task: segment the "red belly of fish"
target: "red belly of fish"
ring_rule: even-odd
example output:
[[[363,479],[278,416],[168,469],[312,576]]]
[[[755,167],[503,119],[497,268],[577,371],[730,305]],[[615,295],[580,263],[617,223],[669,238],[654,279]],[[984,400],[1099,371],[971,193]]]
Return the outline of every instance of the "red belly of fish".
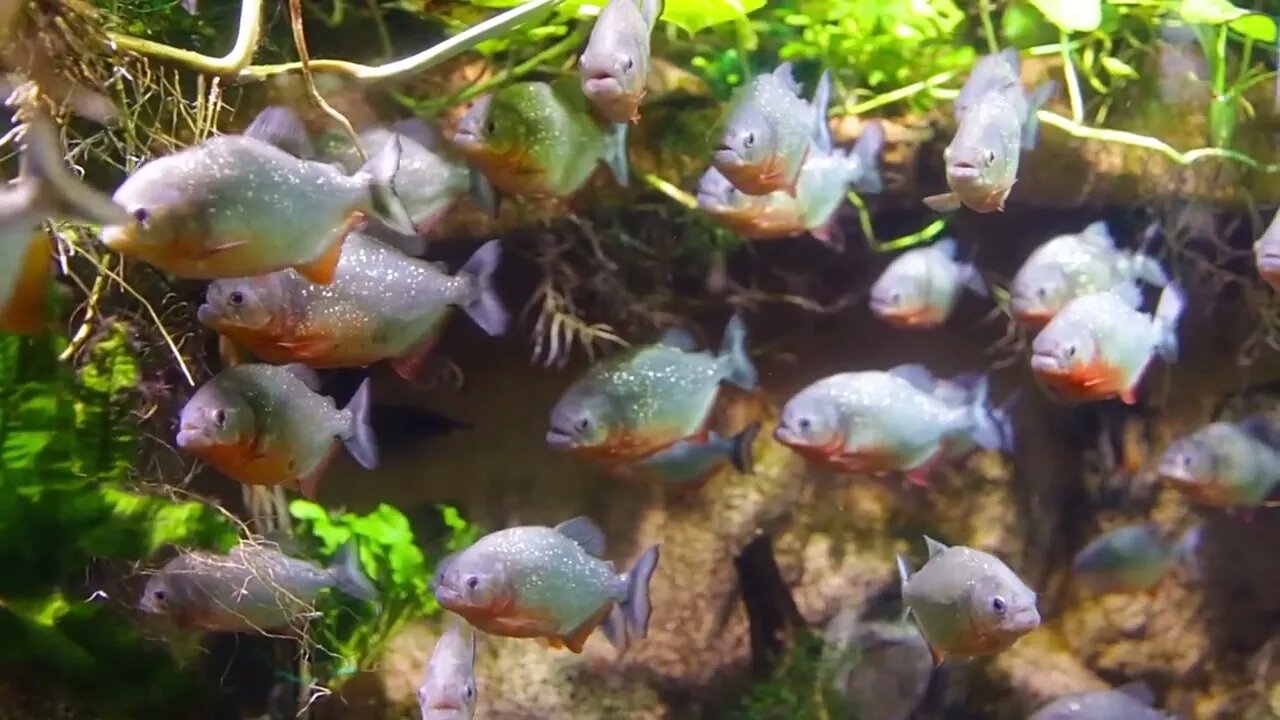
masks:
[[[263,486],[273,486],[296,480],[298,476],[296,459],[278,450],[255,456],[252,448],[245,445],[225,445],[199,449],[192,452],[232,479],[245,484]]]
[[[888,311],[881,318],[892,325],[903,328],[914,329],[932,328],[941,325],[944,319],[941,309],[926,305],[904,311]]]
[[[1076,366],[1065,372],[1053,372],[1037,371],[1037,376],[1051,391],[1067,400],[1082,402],[1102,400],[1117,396],[1126,390],[1119,369],[1097,358],[1091,364]]]

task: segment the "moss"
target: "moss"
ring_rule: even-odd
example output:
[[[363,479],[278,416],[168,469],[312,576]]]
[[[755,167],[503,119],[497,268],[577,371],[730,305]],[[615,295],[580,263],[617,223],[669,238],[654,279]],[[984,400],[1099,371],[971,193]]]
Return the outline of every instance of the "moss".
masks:
[[[827,670],[830,666],[823,658],[823,639],[818,635],[806,633],[797,638],[788,654],[783,657],[768,680],[753,683],[737,705],[727,716],[732,720],[828,720],[843,719],[856,720],[855,708],[836,693]]]

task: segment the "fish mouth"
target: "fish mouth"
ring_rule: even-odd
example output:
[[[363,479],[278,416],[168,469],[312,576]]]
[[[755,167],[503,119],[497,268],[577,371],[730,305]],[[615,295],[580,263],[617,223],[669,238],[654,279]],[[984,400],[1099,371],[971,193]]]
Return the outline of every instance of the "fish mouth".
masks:
[[[116,225],[102,226],[100,234],[100,240],[103,245],[116,252],[125,253],[138,246],[138,231],[136,225],[128,224],[126,225]]]
[[[775,440],[781,444],[791,448],[804,448],[809,446],[809,443],[800,435],[790,428],[784,425],[780,425],[775,428],[773,435]]]
[[[1015,632],[1022,633],[1029,632],[1038,627],[1041,623],[1041,617],[1037,609],[1033,606],[1029,606],[1016,613],[1009,621],[1009,625]]]
[[[449,586],[437,584],[433,592],[438,603],[443,607],[448,610],[456,612],[458,608],[465,607],[461,594]]]
[[[214,307],[207,303],[201,305],[197,311],[197,320],[206,326],[213,327],[221,320],[221,315]]]
[[[481,144],[481,140],[478,133],[468,130],[460,130],[456,131],[451,140],[452,144],[462,149],[473,149],[478,148]]]
[[[577,442],[574,436],[569,432],[559,428],[553,427],[547,431],[545,436],[546,442],[550,447],[558,449],[568,449],[576,446]]]
[[[179,448],[186,450],[193,450],[207,447],[211,444],[209,440],[199,428],[188,426],[182,426],[176,436],[175,441]]]
[[[1051,375],[1059,375],[1067,373],[1067,369],[1058,357],[1050,353],[1034,353],[1029,361],[1033,372]]]
[[[1257,265],[1260,271],[1265,274],[1280,274],[1280,252],[1264,252],[1257,255]]]
[[[743,166],[745,163],[739,152],[735,149],[726,144],[722,143],[717,145],[712,154],[713,160],[713,164],[722,169],[726,168],[737,168]]]
[[[965,161],[959,161],[950,164],[947,168],[947,174],[951,179],[968,180],[976,180],[979,176],[979,169],[973,163]]]
[[[607,98],[616,98],[622,96],[624,91],[621,82],[606,71],[596,71],[588,74],[583,83],[584,92],[589,95]]]

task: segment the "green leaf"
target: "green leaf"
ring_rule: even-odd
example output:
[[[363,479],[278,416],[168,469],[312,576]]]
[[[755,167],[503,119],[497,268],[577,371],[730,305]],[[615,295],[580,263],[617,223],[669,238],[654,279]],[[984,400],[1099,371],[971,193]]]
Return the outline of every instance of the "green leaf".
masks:
[[[766,5],[765,0],[668,0],[660,18],[690,33],[696,33],[713,26],[742,19],[752,12]]]
[[[1112,56],[1102,56],[1101,63],[1108,73],[1113,76],[1119,78],[1135,78],[1140,77],[1138,73],[1133,67],[1122,61]]]
[[[1101,0],[1030,0],[1033,5],[1052,23],[1062,30],[1070,32],[1092,32],[1100,26],[1102,19],[1102,7]]]
[[[1179,14],[1186,23],[1217,25],[1228,24],[1230,29],[1254,40],[1266,43],[1274,43],[1277,38],[1276,22],[1265,15],[1241,8],[1226,0],[1182,0],[1179,9]]]

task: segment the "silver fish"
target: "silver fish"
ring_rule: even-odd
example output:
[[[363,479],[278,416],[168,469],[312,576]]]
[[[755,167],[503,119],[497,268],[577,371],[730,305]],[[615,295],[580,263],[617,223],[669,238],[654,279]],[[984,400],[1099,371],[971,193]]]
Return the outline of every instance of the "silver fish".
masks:
[[[329,567],[322,568],[310,562],[290,557],[273,548],[243,543],[224,555],[198,551],[183,553],[167,563],[149,579],[138,606],[144,613],[166,617],[178,626],[211,631],[236,632],[273,630],[300,626],[300,621],[315,613],[314,604],[322,589],[334,588],[354,598],[369,601],[377,599],[377,591],[362,571],[354,539],[340,550]]]
[[[1154,697],[1144,683],[1131,683],[1114,689],[1065,695],[1039,708],[1028,720],[1171,720],[1175,717],[1152,707]]]
[[[1040,626],[1040,615],[1036,607],[1036,594],[1010,569],[994,555],[963,546],[949,547],[926,536],[930,560],[914,575],[902,555],[897,558],[904,602],[928,643],[936,663],[940,664],[948,655],[977,656],[995,654],[1009,647],[1021,637]]]
[[[644,97],[650,64],[650,36],[663,9],[662,0],[610,0],[598,15],[586,47],[578,58],[583,93],[591,103],[600,118],[612,123],[626,123],[638,121],[640,100]]]
[[[872,286],[869,303],[874,315],[897,327],[919,329],[936,328],[946,321],[958,301],[962,289],[966,288],[982,297],[989,296],[989,290],[974,264],[956,261],[956,244],[953,238],[945,238],[930,246],[909,250],[892,261]]]
[[[438,639],[431,655],[425,675],[417,691],[417,696],[422,720],[472,720],[475,714],[478,696],[475,673],[477,636],[476,631],[465,628],[465,623],[459,621],[452,624]]]

